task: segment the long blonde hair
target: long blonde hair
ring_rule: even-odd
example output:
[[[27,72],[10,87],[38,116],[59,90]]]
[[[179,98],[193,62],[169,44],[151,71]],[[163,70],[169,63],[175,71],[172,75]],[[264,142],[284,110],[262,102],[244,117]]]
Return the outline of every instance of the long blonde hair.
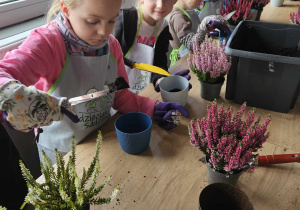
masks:
[[[61,7],[60,2],[63,1],[66,6],[70,9],[72,9],[79,5],[80,4],[82,0],[53,0],[52,4],[49,10],[48,9],[47,18],[47,22],[49,22],[53,19],[52,18],[57,16],[57,15],[60,11]]]

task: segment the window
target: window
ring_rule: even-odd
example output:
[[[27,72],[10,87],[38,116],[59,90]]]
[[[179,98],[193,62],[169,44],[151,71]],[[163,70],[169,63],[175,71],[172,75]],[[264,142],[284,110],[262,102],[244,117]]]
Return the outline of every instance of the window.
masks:
[[[41,16],[46,13],[52,1],[53,0],[0,0],[0,61],[8,51],[15,49],[24,41],[29,34],[31,30],[46,23],[46,19]]]
[[[50,0],[0,0],[0,28],[1,28],[21,22],[35,17],[40,16],[46,13],[52,1]]]

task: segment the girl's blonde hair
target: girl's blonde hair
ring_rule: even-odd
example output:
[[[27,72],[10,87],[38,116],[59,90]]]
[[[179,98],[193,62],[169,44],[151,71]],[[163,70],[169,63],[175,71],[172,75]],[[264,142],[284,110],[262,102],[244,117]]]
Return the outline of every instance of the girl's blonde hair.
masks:
[[[80,5],[80,4],[82,0],[53,0],[52,4],[49,10],[48,9],[47,18],[47,22],[49,22],[53,19],[52,18],[57,16],[57,15],[60,11],[61,7],[60,3],[61,1],[68,7],[66,8],[72,9],[79,5]]]

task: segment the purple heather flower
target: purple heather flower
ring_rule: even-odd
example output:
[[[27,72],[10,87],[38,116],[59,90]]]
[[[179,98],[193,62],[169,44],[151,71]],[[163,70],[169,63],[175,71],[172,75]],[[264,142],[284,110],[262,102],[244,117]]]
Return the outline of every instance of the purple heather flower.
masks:
[[[298,7],[297,13],[291,12],[290,15],[290,19],[291,23],[296,24],[298,24],[299,26],[300,22],[300,4]]]
[[[190,143],[200,150],[208,157],[213,169],[226,171],[228,174],[233,173],[233,170],[241,170],[248,167],[247,165],[251,158],[253,152],[257,152],[259,148],[262,148],[262,144],[266,141],[270,134],[266,131],[271,119],[270,115],[266,118],[264,123],[260,126],[260,116],[255,121],[255,109],[249,111],[245,121],[242,120],[242,116],[246,109],[246,103],[243,104],[237,112],[233,115],[232,107],[229,106],[225,112],[223,104],[218,109],[216,100],[211,104],[207,105],[207,116],[201,119],[193,120],[189,124]]]
[[[224,77],[224,75],[228,74],[231,64],[231,57],[227,55],[224,51],[225,47],[220,40],[216,45],[216,41],[206,36],[203,42],[199,46],[199,41],[197,37],[193,45],[193,52],[195,53],[189,55],[188,61],[188,65],[191,70],[196,73],[200,81],[198,73],[209,74],[210,77],[215,79]],[[207,82],[206,80],[202,82]],[[203,79],[201,76],[201,80]]]

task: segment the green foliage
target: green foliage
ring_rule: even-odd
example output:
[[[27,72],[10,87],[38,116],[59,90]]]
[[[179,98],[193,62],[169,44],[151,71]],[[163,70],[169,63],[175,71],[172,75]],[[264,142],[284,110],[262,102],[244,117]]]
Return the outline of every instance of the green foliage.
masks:
[[[215,78],[210,76],[210,73],[209,72],[204,74],[202,71],[197,70],[195,66],[191,66],[190,68],[196,75],[199,81],[212,84],[215,84],[223,82],[225,79],[225,77],[226,73],[224,73],[220,74],[220,76]]]
[[[71,210],[69,209],[77,210],[84,209],[87,205],[92,204],[98,205],[108,203],[115,198],[119,190],[117,186],[110,197],[106,198],[100,198],[96,197],[111,179],[111,176],[106,180],[100,186],[96,187],[96,183],[100,170],[100,166],[99,153],[102,140],[102,138],[100,130],[96,142],[96,153],[87,171],[83,167],[83,173],[82,178],[79,178],[76,172],[75,167],[76,156],[75,155],[75,138],[72,139],[72,150],[66,165],[62,155],[55,150],[56,154],[56,161],[57,169],[55,170],[50,159],[46,155],[42,150],[44,163],[41,163],[41,169],[45,179],[45,183],[37,183],[23,163],[20,159],[20,165],[22,173],[27,183],[29,191],[21,208],[22,210],[27,203],[31,203],[37,209],[60,209]],[[90,178],[93,178],[89,188],[85,189],[85,185]]]

